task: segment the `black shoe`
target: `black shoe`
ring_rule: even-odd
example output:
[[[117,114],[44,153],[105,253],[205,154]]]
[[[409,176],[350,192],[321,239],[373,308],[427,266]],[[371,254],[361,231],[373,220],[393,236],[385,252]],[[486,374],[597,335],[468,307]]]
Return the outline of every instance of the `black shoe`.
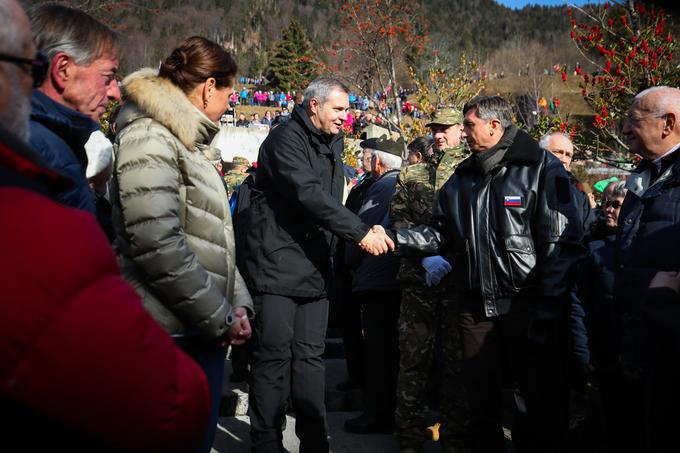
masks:
[[[394,430],[394,423],[392,422],[380,421],[366,414],[364,414],[352,419],[346,420],[344,424],[345,431],[352,433],[363,434],[377,433],[384,434],[392,434]]]
[[[351,378],[347,380],[340,383],[335,386],[338,391],[348,391],[357,389],[361,389],[363,385],[363,380],[359,379],[351,379]]]

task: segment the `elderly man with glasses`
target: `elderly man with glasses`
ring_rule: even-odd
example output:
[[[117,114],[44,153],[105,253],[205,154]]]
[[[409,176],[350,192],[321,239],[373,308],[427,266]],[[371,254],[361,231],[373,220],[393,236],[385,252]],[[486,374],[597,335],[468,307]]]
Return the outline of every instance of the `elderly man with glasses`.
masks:
[[[655,377],[650,371],[655,361],[659,360],[658,351],[648,342],[650,330],[645,330],[643,296],[657,271],[677,271],[680,267],[680,243],[677,236],[677,225],[680,220],[680,134],[680,89],[658,86],[641,91],[634,99],[623,127],[630,151],[642,157],[642,161],[627,180],[626,186],[628,190],[619,214],[618,223],[614,304],[616,319],[620,326],[619,339],[620,395],[626,402],[620,413],[620,423],[612,423],[617,430],[612,437],[626,442],[611,451],[661,451],[648,447],[657,435],[645,436],[657,430],[657,422],[649,423],[654,414],[652,393],[657,391]],[[678,423],[678,414],[668,414]]]

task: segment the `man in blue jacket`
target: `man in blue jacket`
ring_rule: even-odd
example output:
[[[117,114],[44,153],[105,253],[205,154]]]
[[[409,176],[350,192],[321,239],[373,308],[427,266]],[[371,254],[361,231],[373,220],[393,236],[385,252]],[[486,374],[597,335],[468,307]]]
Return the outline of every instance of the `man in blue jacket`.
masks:
[[[55,4],[47,4],[30,11],[31,26],[37,48],[48,56],[49,66],[47,77],[33,92],[30,129],[30,145],[45,158],[49,165],[75,182],[73,189],[59,195],[58,201],[66,205],[96,214],[95,198],[89,187],[86,172],[88,161],[85,145],[93,132],[99,129],[99,120],[111,100],[120,100],[120,92],[116,78],[120,46],[117,35],[107,27],[82,11]]]

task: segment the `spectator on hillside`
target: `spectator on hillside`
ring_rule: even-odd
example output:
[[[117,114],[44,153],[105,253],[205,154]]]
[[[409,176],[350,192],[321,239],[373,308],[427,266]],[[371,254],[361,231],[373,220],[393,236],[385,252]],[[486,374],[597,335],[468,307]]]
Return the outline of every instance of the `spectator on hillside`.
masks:
[[[20,5],[14,0],[0,0],[0,219],[0,241],[2,301],[0,305],[0,416],[3,421],[3,441],[22,451],[112,452],[117,451],[140,452],[156,451],[191,452],[203,435],[208,418],[210,404],[205,376],[197,365],[179,349],[142,307],[139,297],[121,277],[110,246],[91,215],[55,203],[59,193],[74,183],[48,167],[46,161],[27,144],[32,86],[47,74],[47,65],[40,65],[31,36],[29,21]]]
[[[39,50],[45,53],[49,64],[48,76],[38,82],[32,96],[30,145],[42,155],[50,166],[75,181],[72,189],[59,194],[58,199],[63,204],[97,214],[97,203],[88,180],[88,163],[91,176],[99,176],[95,182],[99,188],[106,185],[109,175],[112,156],[111,144],[100,131],[99,119],[105,112],[110,100],[120,100],[120,92],[116,78],[120,46],[117,35],[106,26],[82,11],[55,4],[44,4],[31,11],[31,26],[34,33],[34,40]],[[99,218],[101,225],[110,225],[110,216],[103,213]],[[95,155],[105,161],[94,175],[94,166],[98,163]],[[88,147],[92,154],[91,164],[88,158]]]
[[[271,127],[272,125],[273,120],[271,115],[271,111],[267,110],[264,115],[264,116],[260,121],[261,124],[266,126]]]
[[[246,119],[246,115],[244,113],[240,113],[238,119],[235,124],[236,127],[248,127],[250,124],[250,122]]]
[[[209,159],[216,159],[208,145],[220,129],[216,123],[228,104],[237,68],[232,56],[216,43],[200,37],[192,37],[181,43],[162,63],[159,70],[143,69],[128,76],[123,83],[128,98],[121,110],[113,188],[115,204],[114,217],[122,267],[125,276],[143,297],[145,307],[185,351],[201,365],[210,383],[212,409],[210,423],[199,451],[209,453],[214,437],[222,392],[225,354],[222,341],[242,344],[250,335],[249,317],[253,315],[251,299],[235,264],[233,236],[228,198],[224,183]]]
[[[242,105],[246,105],[248,100],[249,95],[249,91],[247,90],[245,86],[243,86],[240,92],[240,104]]]

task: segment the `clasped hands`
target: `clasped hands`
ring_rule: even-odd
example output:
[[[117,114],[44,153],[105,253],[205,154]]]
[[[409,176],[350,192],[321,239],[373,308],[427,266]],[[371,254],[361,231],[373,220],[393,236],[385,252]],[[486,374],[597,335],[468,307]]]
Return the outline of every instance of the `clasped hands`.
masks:
[[[251,337],[252,332],[246,309],[243,307],[235,307],[233,310],[233,314],[236,320],[227,331],[223,338],[224,342],[233,345],[242,345]]]
[[[374,225],[359,243],[359,247],[366,252],[376,256],[386,253],[391,250],[394,250],[395,245],[391,238],[386,233],[384,228],[379,225]]]

